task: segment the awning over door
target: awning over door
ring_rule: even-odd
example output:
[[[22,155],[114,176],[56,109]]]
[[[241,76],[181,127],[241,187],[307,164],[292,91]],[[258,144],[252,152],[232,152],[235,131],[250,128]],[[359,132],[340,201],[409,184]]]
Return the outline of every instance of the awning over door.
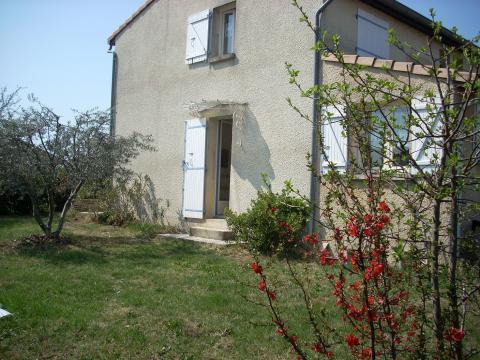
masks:
[[[192,117],[201,118],[205,118],[221,116],[227,116],[232,115],[234,119],[237,118],[242,119],[248,103],[243,103],[225,100],[203,100],[198,102],[189,102],[186,106],[189,112]]]

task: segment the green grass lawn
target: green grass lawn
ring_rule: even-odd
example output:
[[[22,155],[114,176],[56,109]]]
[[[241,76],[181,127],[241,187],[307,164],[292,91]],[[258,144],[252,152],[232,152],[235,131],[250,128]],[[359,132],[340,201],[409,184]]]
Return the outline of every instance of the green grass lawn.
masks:
[[[264,294],[257,290],[257,279],[249,267],[252,259],[237,245],[221,247],[167,239],[145,240],[145,234],[137,227],[124,228],[100,225],[77,219],[68,220],[64,235],[72,241],[67,245],[34,250],[18,247],[18,240],[32,233],[38,233],[37,225],[30,218],[12,217],[0,217],[0,304],[15,316],[0,319],[0,359],[294,359],[287,343],[275,334],[275,330],[267,309],[255,304],[265,302]],[[282,262],[263,259],[262,264],[268,268],[269,278],[277,292],[280,309],[290,331],[299,337],[303,344],[313,342],[300,291],[293,286]],[[332,290],[320,268],[309,262],[298,262],[294,265],[302,279],[306,279],[317,311],[322,308],[333,311],[325,314],[327,323],[346,334],[331,295]],[[467,342],[474,345],[480,334],[480,327],[470,324]],[[336,353],[336,359],[352,358],[348,353]]]
[[[278,337],[266,310],[245,300],[244,295],[257,297],[256,278],[247,265],[252,261],[242,250],[235,246],[221,248],[174,240],[142,240],[134,229],[119,228],[72,220],[68,222],[64,235],[73,240],[71,245],[44,250],[20,250],[14,247],[15,240],[39,231],[31,218],[5,218],[0,218],[0,303],[15,316],[0,319],[0,358],[11,359],[263,359],[293,358],[286,343]],[[295,319],[305,321],[306,315],[300,308],[300,293],[288,290],[282,293],[279,289],[279,296],[289,305],[282,310]],[[307,329],[298,329],[299,335]]]

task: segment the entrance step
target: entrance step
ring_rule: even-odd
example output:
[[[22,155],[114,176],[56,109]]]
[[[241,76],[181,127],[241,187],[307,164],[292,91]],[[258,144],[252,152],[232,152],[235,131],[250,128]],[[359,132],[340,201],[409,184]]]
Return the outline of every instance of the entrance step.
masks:
[[[233,239],[233,233],[229,230],[225,220],[223,219],[207,219],[197,223],[191,225],[190,230],[190,235],[192,236],[210,239],[220,240],[224,241]]]

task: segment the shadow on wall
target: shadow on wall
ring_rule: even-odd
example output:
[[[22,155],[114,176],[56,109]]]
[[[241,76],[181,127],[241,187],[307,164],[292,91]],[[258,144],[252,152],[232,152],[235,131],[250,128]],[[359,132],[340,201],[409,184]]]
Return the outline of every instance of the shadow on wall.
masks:
[[[257,119],[248,107],[244,113],[244,118],[239,125],[235,125],[234,131],[232,158],[232,166],[237,174],[243,180],[247,180],[257,191],[264,185],[261,174],[265,173],[271,181],[275,179],[275,174],[271,164],[271,154],[268,146],[260,130]]]

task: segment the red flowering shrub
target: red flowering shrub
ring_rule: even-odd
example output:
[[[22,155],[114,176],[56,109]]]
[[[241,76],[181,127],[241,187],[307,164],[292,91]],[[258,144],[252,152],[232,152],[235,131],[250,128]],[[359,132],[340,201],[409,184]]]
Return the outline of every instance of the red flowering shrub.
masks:
[[[295,111],[318,126],[316,135],[318,151],[313,153],[308,165],[312,173],[311,200],[315,209],[311,235],[295,236],[295,223],[283,216],[279,203],[270,204],[257,214],[256,221],[271,217],[275,225],[266,232],[282,238],[275,242],[290,247],[305,246],[308,260],[315,259],[331,285],[330,294],[319,293],[320,286],[306,268],[286,258],[287,270],[303,301],[311,334],[293,333],[295,323],[286,328],[281,305],[282,293],[275,293],[262,270],[261,293],[277,327],[277,333],[282,336],[299,359],[344,356],[345,352],[357,359],[468,359],[478,354],[478,349],[470,346],[467,313],[478,312],[480,292],[478,259],[467,262],[459,256],[472,234],[463,231],[472,190],[478,186],[478,133],[480,118],[471,106],[479,96],[480,52],[475,39],[470,42],[459,37],[460,47],[446,45],[441,24],[432,14],[432,27],[426,48],[419,48],[403,43],[390,30],[388,42],[425,71],[420,80],[409,76],[401,77],[389,66],[373,71],[345,57],[337,35],[325,41],[306,10],[296,0],[292,4],[301,12],[301,20],[314,32],[318,41],[313,48],[316,54],[335,58],[338,77],[305,89],[300,81],[298,70],[287,64],[290,83],[301,90],[302,96],[313,100],[317,112],[313,118],[289,100]],[[340,128],[334,136],[347,136],[347,148],[336,153],[323,130],[333,123]],[[334,324],[328,310],[338,313],[342,325]],[[342,167],[331,155],[341,153],[346,158]],[[458,72],[466,69],[470,75],[460,81]],[[441,44],[443,52],[440,56],[432,44]],[[255,239],[254,227],[244,234]],[[468,210],[478,215],[478,203]],[[332,296],[333,308],[324,296]],[[448,69],[439,69],[442,62]]]
[[[445,331],[444,336],[447,341],[452,342],[461,342],[463,339],[465,335],[465,333],[463,330],[456,328],[452,327]]]

